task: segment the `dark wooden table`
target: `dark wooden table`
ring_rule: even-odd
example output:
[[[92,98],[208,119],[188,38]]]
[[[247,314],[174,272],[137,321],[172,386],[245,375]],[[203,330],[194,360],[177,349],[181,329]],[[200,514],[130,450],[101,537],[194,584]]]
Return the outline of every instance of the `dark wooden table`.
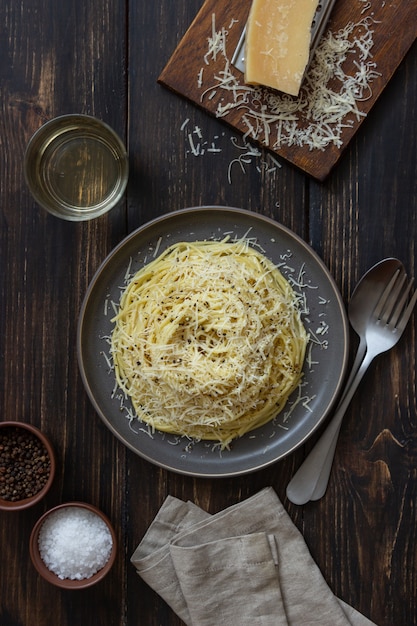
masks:
[[[2,0],[0,8],[0,176],[0,350],[1,420],[21,419],[41,427],[51,438],[59,458],[55,484],[45,500],[31,509],[13,514],[0,511],[0,626],[180,625],[180,620],[139,578],[128,560],[168,493],[192,501],[213,513],[272,484],[306,541],[333,592],[382,626],[411,626],[417,623],[417,471],[416,314],[412,319],[399,346],[375,361],[349,408],[339,442],[328,492],[322,500],[299,508],[285,500],[285,487],[316,438],[280,462],[250,475],[212,480],[175,474],[149,463],[121,445],[96,415],[84,389],[77,365],[76,336],[79,309],[91,278],[103,259],[126,235],[155,216],[190,206],[219,204],[241,207],[273,217],[308,241],[326,263],[346,302],[359,277],[374,263],[387,256],[399,256],[412,276],[417,274],[417,49],[415,43],[329,178],[320,184],[287,163],[269,175],[254,157],[244,172],[237,168],[230,184],[227,176],[228,164],[237,156],[231,129],[156,83],[159,74],[201,6],[202,0],[143,2],[102,1]],[[130,156],[130,180],[124,201],[106,216],[90,222],[72,223],[52,217],[36,205],[25,186],[22,166],[25,147],[32,133],[50,117],[73,112],[88,113],[106,121],[126,140]],[[119,541],[118,559],[108,577],[92,589],[66,593],[39,579],[29,559],[28,540],[32,525],[47,508],[69,500],[83,500],[99,506],[113,521]],[[222,152],[197,157],[189,153],[182,126],[185,119],[208,140],[216,137]]]

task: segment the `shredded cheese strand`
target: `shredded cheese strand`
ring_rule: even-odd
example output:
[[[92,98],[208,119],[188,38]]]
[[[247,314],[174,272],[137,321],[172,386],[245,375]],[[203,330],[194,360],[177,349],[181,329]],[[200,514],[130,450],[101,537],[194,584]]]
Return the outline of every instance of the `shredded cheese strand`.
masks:
[[[308,338],[300,316],[298,297],[276,266],[245,240],[230,243],[224,240],[175,244],[135,274],[122,295],[110,343],[117,383],[131,401],[138,418],[153,429],[185,436],[197,440],[210,440],[220,442],[222,448],[227,448],[233,439],[268,422],[283,409],[289,396],[300,382]]]
[[[265,146],[275,150],[288,146],[307,147],[311,150],[325,150],[330,144],[341,148],[343,130],[366,116],[357,104],[372,97],[372,82],[381,75],[372,59],[373,35],[375,21],[369,16],[365,16],[357,23],[351,22],[337,32],[330,31],[322,38],[306,76],[299,96],[295,98],[260,86],[253,86],[243,83],[232,66],[226,50],[227,30],[217,31],[214,13],[212,19],[212,34],[208,39],[209,47],[204,59],[205,64],[218,63],[221,57],[225,61],[221,69],[216,71],[209,86],[200,81],[201,94],[200,100],[219,98],[215,113],[218,118],[226,118],[231,114],[235,117],[240,111],[242,121],[247,129],[243,137],[262,142]],[[345,62],[349,56],[356,70],[345,71]],[[362,14],[371,7],[363,0],[359,0],[363,5]]]

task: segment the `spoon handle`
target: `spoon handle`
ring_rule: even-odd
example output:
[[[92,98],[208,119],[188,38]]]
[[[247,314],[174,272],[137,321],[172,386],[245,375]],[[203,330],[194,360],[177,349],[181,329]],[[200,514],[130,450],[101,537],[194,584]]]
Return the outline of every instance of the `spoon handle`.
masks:
[[[338,432],[334,437],[327,454],[326,459],[319,476],[313,493],[310,499],[313,500],[319,500],[324,494],[327,488],[338,438]],[[367,344],[365,336],[361,336],[355,359],[348,379],[346,383],[344,391],[339,401],[339,407],[347,392],[351,386],[354,379],[364,358],[366,352]]]
[[[354,362],[352,366],[351,371],[349,377],[346,382],[344,390],[339,400],[339,406],[349,390],[356,375],[365,356],[367,348],[367,342],[365,336],[361,336]]]
[[[301,505],[306,503],[311,499],[321,475],[324,466],[328,466],[333,460],[333,456],[342,421],[346,411],[357,388],[370,364],[374,358],[374,354],[367,352],[351,384],[350,388],[346,390],[335,414],[321,437],[315,445],[287,486],[286,494],[289,500],[295,504]],[[324,483],[328,486],[324,476]]]

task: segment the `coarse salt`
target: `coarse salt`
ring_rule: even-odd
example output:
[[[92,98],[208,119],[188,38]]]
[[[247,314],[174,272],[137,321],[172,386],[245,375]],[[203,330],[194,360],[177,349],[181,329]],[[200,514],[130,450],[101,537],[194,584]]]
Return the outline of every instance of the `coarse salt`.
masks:
[[[105,522],[96,514],[80,507],[67,507],[51,513],[42,525],[39,534],[38,544],[41,557],[47,567],[61,579],[81,580],[90,577],[103,568],[110,557],[112,546],[112,536]]]

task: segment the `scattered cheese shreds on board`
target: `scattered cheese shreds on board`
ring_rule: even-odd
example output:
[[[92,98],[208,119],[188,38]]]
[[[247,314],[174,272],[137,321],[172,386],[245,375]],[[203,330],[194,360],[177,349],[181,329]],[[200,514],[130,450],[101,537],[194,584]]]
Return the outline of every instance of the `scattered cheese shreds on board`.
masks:
[[[311,150],[325,150],[330,144],[339,148],[343,145],[342,134],[344,128],[349,127],[367,115],[359,108],[359,103],[372,97],[372,81],[380,75],[372,56],[373,34],[376,23],[371,16],[365,16],[357,23],[351,22],[337,32],[328,31],[320,42],[297,98],[262,87],[245,84],[231,64],[227,51],[227,29],[216,30],[215,14],[212,15],[212,33],[208,40],[208,50],[204,58],[205,65],[224,59],[221,71],[217,69],[211,79],[211,84],[207,85],[200,74],[201,102],[218,96],[218,102],[215,114],[219,118],[226,118],[233,111],[235,116],[237,109],[241,114],[241,120],[247,128],[243,138],[262,142],[267,147],[277,151],[285,146],[307,147]],[[363,7],[362,14],[370,9],[372,4],[358,0]],[[350,72],[345,71],[345,63],[348,57],[351,68]]]

